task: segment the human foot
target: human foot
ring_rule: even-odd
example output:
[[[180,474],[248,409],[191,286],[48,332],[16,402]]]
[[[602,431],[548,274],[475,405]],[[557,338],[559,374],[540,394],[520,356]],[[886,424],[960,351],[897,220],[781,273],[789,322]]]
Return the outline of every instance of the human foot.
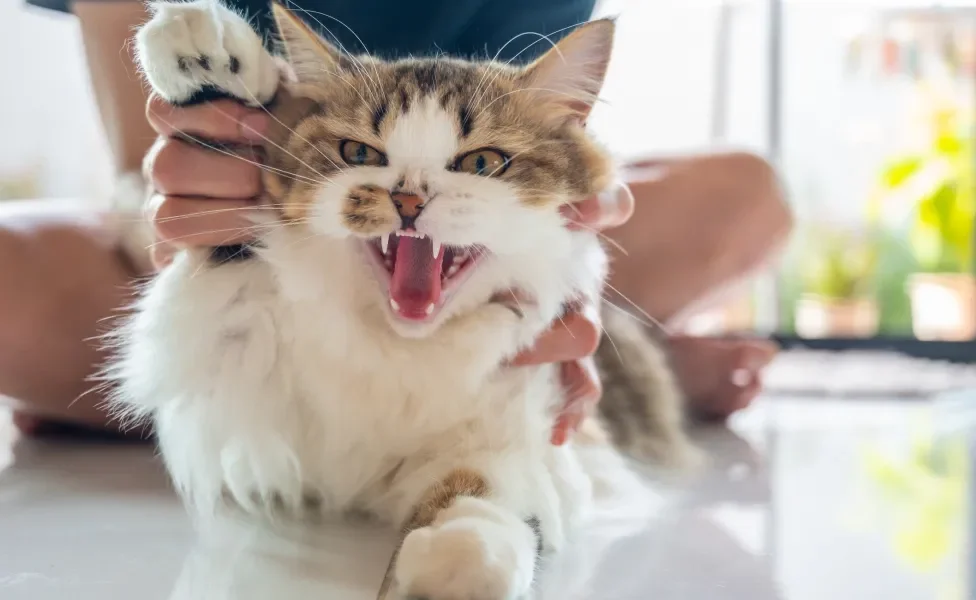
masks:
[[[709,338],[677,335],[669,338],[669,350],[679,382],[688,399],[689,409],[696,417],[721,420],[748,406],[762,389],[761,373],[778,351],[776,344],[767,340],[755,339]]]

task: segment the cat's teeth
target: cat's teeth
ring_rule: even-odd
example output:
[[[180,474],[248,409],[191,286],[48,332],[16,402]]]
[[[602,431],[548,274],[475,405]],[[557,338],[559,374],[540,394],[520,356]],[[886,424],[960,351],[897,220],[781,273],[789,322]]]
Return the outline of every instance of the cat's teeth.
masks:
[[[453,276],[458,272],[459,268],[456,264],[448,268],[447,272],[446,273],[448,277],[452,277]]]
[[[430,315],[434,312],[435,306],[433,302],[426,307],[425,311],[426,315]]]
[[[399,311],[400,307],[398,303],[392,298],[390,298],[389,301],[390,305],[394,311]]]
[[[439,255],[441,248],[441,243],[431,238],[432,244],[433,257],[436,259]]]
[[[390,234],[384,234],[381,238],[381,246],[382,252],[385,256],[387,254],[389,245]]]

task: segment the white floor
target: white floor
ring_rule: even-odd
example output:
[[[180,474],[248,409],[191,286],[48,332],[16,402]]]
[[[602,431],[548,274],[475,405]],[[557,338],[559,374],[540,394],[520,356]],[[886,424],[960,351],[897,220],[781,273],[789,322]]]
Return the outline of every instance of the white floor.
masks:
[[[667,488],[665,504],[650,518],[633,516],[641,511],[608,510],[546,574],[542,600],[769,600],[964,600],[976,598],[976,584],[966,566],[973,555],[973,443],[976,420],[976,391],[933,400],[766,399],[724,428],[701,430],[698,437],[714,458],[709,469],[692,480]],[[230,520],[207,535],[195,536],[149,447],[22,441],[0,424],[0,600],[266,600],[276,595],[290,600],[373,599],[393,543],[387,532],[347,526],[283,527],[275,533]]]

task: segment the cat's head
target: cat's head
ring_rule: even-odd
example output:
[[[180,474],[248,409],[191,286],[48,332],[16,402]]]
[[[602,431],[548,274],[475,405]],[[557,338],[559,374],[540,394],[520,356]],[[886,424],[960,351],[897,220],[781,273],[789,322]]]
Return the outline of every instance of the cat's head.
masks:
[[[609,60],[614,30],[613,21],[603,20],[582,25],[537,60],[526,67],[442,58],[386,61],[349,55],[318,36],[284,8],[274,7],[286,58],[296,78],[289,87],[290,94],[306,99],[303,111],[271,158],[276,170],[266,175],[269,192],[282,205],[285,219],[317,234],[351,239],[363,249],[364,265],[378,280],[378,297],[395,328],[405,333],[423,335],[463,306],[487,302],[491,294],[514,285],[531,288],[529,264],[541,265],[570,251],[570,234],[558,208],[607,188],[613,170],[608,156],[584,131],[585,121],[601,88]]]

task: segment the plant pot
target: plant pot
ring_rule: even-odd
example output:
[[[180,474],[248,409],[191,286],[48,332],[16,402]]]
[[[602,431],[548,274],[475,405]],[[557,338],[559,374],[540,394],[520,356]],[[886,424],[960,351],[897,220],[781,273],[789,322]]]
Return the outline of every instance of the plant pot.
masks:
[[[797,302],[795,317],[795,328],[798,335],[805,338],[863,338],[872,337],[878,332],[878,311],[877,302],[872,298],[852,299],[837,299],[805,294]]]
[[[972,275],[963,273],[941,274],[920,273],[911,276],[908,281],[908,292],[911,302],[913,334],[920,340],[933,341],[964,341],[976,338],[976,280]]]

